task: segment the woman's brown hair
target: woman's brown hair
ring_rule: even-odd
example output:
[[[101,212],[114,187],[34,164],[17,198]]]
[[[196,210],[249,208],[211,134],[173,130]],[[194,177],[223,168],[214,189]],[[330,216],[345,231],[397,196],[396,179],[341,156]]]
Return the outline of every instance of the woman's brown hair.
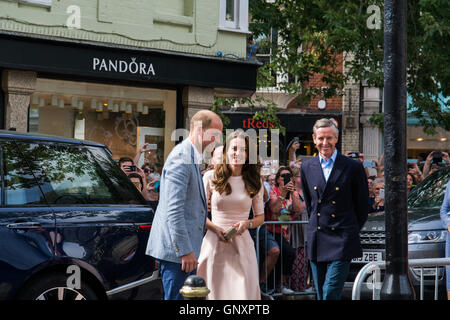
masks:
[[[224,191],[226,195],[231,194],[232,190],[228,180],[232,173],[231,168],[228,163],[227,155],[229,146],[231,141],[236,138],[245,139],[246,157],[245,162],[242,168],[242,176],[245,186],[245,188],[250,197],[252,198],[260,191],[262,184],[260,172],[261,167],[261,163],[253,164],[249,164],[249,137],[241,130],[237,130],[228,136],[227,139],[222,157],[222,163],[217,165],[214,172],[214,178],[212,182],[215,189],[221,195]]]

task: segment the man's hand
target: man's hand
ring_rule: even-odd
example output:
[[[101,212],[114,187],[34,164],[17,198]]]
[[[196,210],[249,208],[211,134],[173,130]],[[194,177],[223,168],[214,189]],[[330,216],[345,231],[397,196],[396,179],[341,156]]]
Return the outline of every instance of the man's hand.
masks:
[[[181,270],[187,273],[189,273],[196,269],[198,262],[193,252],[190,253],[181,257],[182,265]]]

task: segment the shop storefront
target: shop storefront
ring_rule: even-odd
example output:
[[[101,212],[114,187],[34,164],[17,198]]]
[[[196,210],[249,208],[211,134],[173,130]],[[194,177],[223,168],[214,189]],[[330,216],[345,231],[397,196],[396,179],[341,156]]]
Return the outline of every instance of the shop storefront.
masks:
[[[49,79],[37,77],[35,92],[31,95],[28,119],[28,131],[39,133],[99,142],[106,145],[117,159],[124,156],[134,155],[138,146],[148,143],[152,144],[153,150],[144,154],[147,161],[161,168],[164,160],[164,130],[166,126],[171,128],[175,127],[176,118],[165,119],[165,109],[169,103],[170,94],[176,96],[176,91],[134,87],[128,86]]]
[[[446,152],[450,152],[450,133],[444,129],[440,127],[436,128],[436,135],[427,135],[424,131],[422,126],[417,126],[418,122],[416,119],[408,119],[407,134],[407,151],[408,159],[418,159],[423,162],[429,154],[434,151]]]
[[[279,147],[278,145],[280,163],[285,163],[287,156],[287,149],[293,139],[298,137],[300,144],[300,148],[297,152],[297,156],[313,156],[317,152],[312,138],[313,126],[316,121],[322,118],[332,118],[336,120],[339,126],[341,122],[342,116],[340,112],[321,114],[284,112],[278,112],[277,116],[282,126],[286,128],[286,135],[279,135]],[[270,145],[270,123],[264,120],[258,122],[253,119],[254,113],[250,112],[232,111],[222,111],[230,120],[229,129],[236,129],[240,128],[244,130],[253,129],[258,130],[268,128],[269,136],[268,144]],[[339,138],[336,148],[341,149],[341,142]],[[258,136],[258,140],[266,138]]]
[[[2,74],[0,100],[0,112],[2,129],[15,128],[19,131],[26,131],[94,141],[107,145],[116,159],[124,156],[133,157],[143,143],[150,143],[153,151],[145,153],[146,160],[160,167],[173,146],[172,133],[176,128],[185,128],[194,111],[204,108],[210,108],[215,95],[248,96],[255,90],[258,64],[250,62],[137,48],[115,47],[97,44],[39,39],[21,36],[0,35],[0,70]]]

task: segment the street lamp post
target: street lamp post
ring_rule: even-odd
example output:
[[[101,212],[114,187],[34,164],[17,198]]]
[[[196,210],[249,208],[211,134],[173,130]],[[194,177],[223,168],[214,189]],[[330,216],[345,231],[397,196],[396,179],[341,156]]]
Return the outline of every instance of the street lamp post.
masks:
[[[386,273],[380,295],[381,299],[398,300],[414,299],[415,295],[408,271],[408,233],[407,210],[406,171],[406,42],[406,22],[407,0],[385,0],[384,8],[384,98],[385,114],[384,118],[385,138],[384,142],[385,156],[385,213],[386,235]]]

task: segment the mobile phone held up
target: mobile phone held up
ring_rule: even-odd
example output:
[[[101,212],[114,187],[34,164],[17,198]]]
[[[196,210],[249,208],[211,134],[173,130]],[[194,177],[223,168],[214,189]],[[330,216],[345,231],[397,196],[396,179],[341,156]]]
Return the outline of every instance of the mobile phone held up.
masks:
[[[284,185],[286,185],[291,181],[291,177],[292,177],[290,173],[285,173],[287,174],[280,175],[283,177],[284,181]]]
[[[153,150],[157,150],[157,144],[148,144],[145,149],[146,150],[148,151]]]
[[[283,177],[284,181],[284,185],[286,186],[291,180],[292,176],[290,173],[287,173],[280,176]],[[286,195],[286,199],[289,199],[290,195],[290,191],[288,191]]]
[[[129,167],[128,165],[128,170],[126,171],[131,172],[136,172],[137,171],[137,167],[134,165],[130,165]]]
[[[159,193],[160,186],[160,182],[159,180],[155,182],[154,187],[154,191],[155,193]]]
[[[375,161],[371,161],[365,160],[363,164],[364,166],[365,167],[374,168],[376,167],[376,163]]]
[[[359,152],[352,152],[348,155],[350,155],[350,157],[354,159],[358,159],[360,155]]]
[[[442,152],[434,152],[433,155],[432,164],[440,164],[442,161]]]

